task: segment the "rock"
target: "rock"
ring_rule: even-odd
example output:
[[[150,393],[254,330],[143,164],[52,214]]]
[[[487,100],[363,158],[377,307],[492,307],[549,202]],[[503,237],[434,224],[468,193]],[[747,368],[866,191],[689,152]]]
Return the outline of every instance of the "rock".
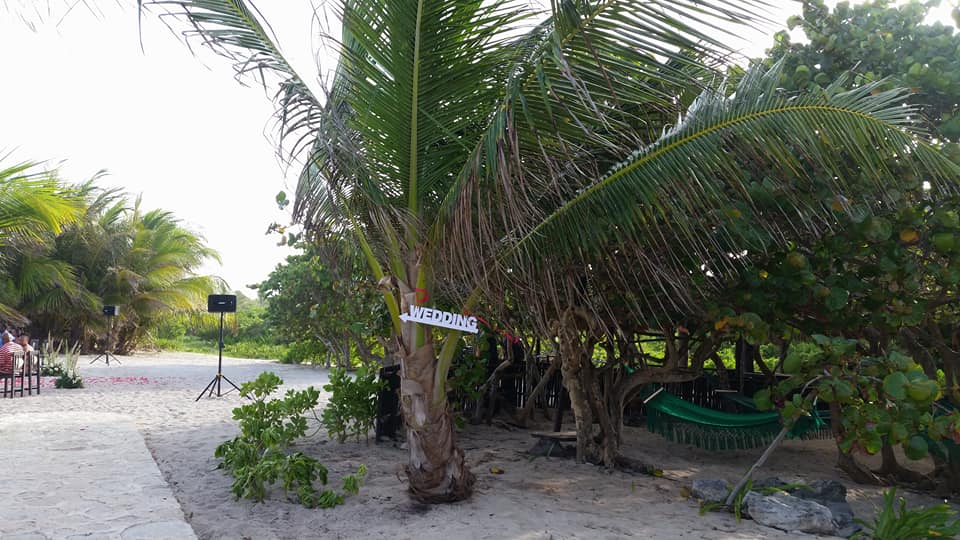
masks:
[[[845,486],[840,482],[833,480],[816,480],[803,487],[793,490],[791,494],[795,496],[810,500],[836,502],[846,502],[846,496],[847,492]]]
[[[726,481],[721,479],[697,479],[692,482],[691,492],[694,497],[705,502],[724,502],[730,492],[730,488]]]
[[[814,534],[834,534],[836,530],[830,509],[816,502],[795,497],[785,493],[779,493],[769,496],[761,495],[755,492],[749,492],[744,499],[745,513],[760,524],[789,532],[798,531]]]
[[[756,489],[769,488],[780,488],[789,484],[785,481],[778,477],[768,477],[763,479],[757,480],[752,483],[752,488]]]
[[[854,521],[854,513],[851,506],[846,500],[846,489],[844,485],[834,480],[819,480],[810,483],[808,487],[795,489],[791,494],[796,497],[816,502],[828,508],[831,512],[836,529],[835,535],[848,537],[861,528]]]

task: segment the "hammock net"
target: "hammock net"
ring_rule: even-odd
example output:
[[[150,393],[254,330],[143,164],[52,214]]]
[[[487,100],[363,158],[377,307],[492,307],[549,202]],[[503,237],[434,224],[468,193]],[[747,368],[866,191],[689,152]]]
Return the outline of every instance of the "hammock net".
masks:
[[[677,443],[688,444],[710,450],[730,450],[755,448],[768,445],[781,430],[780,414],[776,412],[731,413],[709,409],[692,404],[664,391],[657,394],[646,403],[647,429]],[[802,437],[820,430],[826,425],[823,420],[815,410],[812,415],[800,419],[788,435],[792,438]]]

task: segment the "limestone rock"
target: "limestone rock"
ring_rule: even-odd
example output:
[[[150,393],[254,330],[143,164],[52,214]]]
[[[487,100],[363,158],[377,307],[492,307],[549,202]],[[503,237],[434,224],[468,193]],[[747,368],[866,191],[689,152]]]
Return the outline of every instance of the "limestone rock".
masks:
[[[786,531],[798,531],[815,534],[834,534],[836,530],[830,509],[816,502],[795,497],[785,493],[779,493],[769,496],[760,495],[755,492],[749,492],[744,499],[745,510],[746,514],[760,524]]]
[[[729,493],[730,488],[726,481],[721,479],[697,479],[692,482],[691,492],[694,497],[705,502],[724,502]]]
[[[752,489],[771,488],[780,488],[788,485],[788,483],[779,477],[774,476],[756,480],[752,484]]]
[[[831,512],[838,536],[849,537],[861,527],[854,522],[854,513],[852,508],[846,500],[846,487],[841,483],[834,480],[818,480],[810,483],[807,488],[799,488],[790,493],[796,497],[816,502],[828,508]]]

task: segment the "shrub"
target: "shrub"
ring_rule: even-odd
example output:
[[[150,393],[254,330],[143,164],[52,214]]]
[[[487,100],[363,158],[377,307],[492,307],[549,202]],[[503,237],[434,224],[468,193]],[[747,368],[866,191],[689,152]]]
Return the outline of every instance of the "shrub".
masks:
[[[310,340],[306,341],[296,341],[290,344],[285,353],[279,360],[283,363],[305,363],[317,364],[321,363],[324,352],[324,347],[318,342]]]
[[[355,377],[351,378],[344,369],[331,369],[330,374],[330,382],[322,388],[332,394],[329,402],[322,414],[322,422],[331,437],[342,443],[352,436],[358,441],[361,435],[367,437],[374,424],[377,413],[377,394],[384,386],[385,382],[377,379],[377,370],[375,366],[362,365],[356,370]]]
[[[55,381],[55,387],[64,389],[83,388],[83,381],[77,369],[77,365],[79,360],[81,343],[77,342],[72,348],[67,342],[61,342],[55,350],[50,345],[45,352],[46,360],[45,365],[41,372],[45,372],[57,377]],[[61,355],[61,351],[64,345],[66,345],[66,352]]]
[[[283,450],[307,432],[307,421],[303,414],[317,405],[319,393],[313,386],[301,391],[288,390],[284,398],[266,400],[283,382],[275,373],[264,372],[255,380],[241,385],[241,395],[254,400],[233,410],[233,418],[239,421],[241,435],[219,445],[214,456],[223,460],[218,467],[228,469],[235,479],[231,489],[235,496],[261,501],[266,498],[266,488],[278,481],[286,494],[293,492],[300,503],[309,508],[317,507],[330,508],[343,502],[345,496],[330,489],[319,491],[313,485],[318,479],[323,486],[328,483],[328,470],[316,459],[299,452],[287,455]],[[366,468],[362,464],[356,474],[344,477],[343,493],[354,494],[358,491],[361,478],[366,474]]]
[[[896,492],[895,488],[885,492],[882,509],[872,523],[857,519],[856,521],[864,527],[865,532],[857,534],[854,538],[870,538],[874,540],[911,540],[953,538],[960,534],[960,520],[955,519],[957,513],[946,504],[940,504],[926,508],[914,509],[907,509],[904,498],[899,498],[899,511],[895,508]]]
[[[239,341],[232,343],[226,343],[223,351],[223,355],[238,358],[279,359],[285,355],[287,346],[257,341]],[[216,353],[216,344],[213,345]]]
[[[481,388],[487,378],[487,356],[477,356],[468,352],[464,352],[456,360],[451,367],[447,383],[453,414],[458,425],[463,424],[469,407],[480,406],[478,402],[481,398]]]

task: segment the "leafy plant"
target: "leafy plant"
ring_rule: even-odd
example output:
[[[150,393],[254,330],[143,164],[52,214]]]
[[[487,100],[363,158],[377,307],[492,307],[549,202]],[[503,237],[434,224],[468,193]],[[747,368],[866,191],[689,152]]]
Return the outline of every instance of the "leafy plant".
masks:
[[[487,338],[486,332],[482,332],[476,341],[477,345],[475,353],[465,352],[458,357],[452,365],[447,383],[453,411],[458,420],[463,420],[458,416],[464,413],[467,407],[481,399],[481,388],[488,377],[487,366],[491,348],[496,348],[496,341]]]
[[[267,487],[279,482],[285,493],[293,492],[300,503],[309,508],[318,507],[329,508],[342,503],[345,496],[328,489],[318,492],[313,483],[317,481],[326,486],[329,472],[319,461],[300,452],[287,455],[284,450],[305,434],[308,426],[304,413],[317,405],[320,392],[312,387],[300,391],[288,390],[283,398],[266,400],[284,382],[275,373],[263,372],[256,380],[241,384],[241,396],[252,398],[252,402],[233,409],[233,418],[240,423],[240,435],[219,445],[214,456],[223,460],[218,467],[230,470],[235,479],[231,489],[235,496],[261,501],[266,498]],[[366,473],[366,468],[361,464],[359,472],[344,479],[344,493],[354,494],[358,491],[361,479]]]
[[[77,342],[71,347],[68,342],[61,342],[55,350],[48,349],[48,360],[51,367],[50,370],[56,373],[55,387],[64,389],[83,388],[83,380],[77,369],[80,353],[81,343]],[[66,350],[61,359],[60,351],[66,343]]]
[[[960,520],[956,519],[957,513],[946,504],[940,504],[926,508],[914,509],[906,509],[906,501],[899,497],[899,510],[895,507],[896,498],[896,488],[885,491],[883,505],[879,513],[872,523],[859,519],[855,520],[864,527],[865,531],[856,534],[853,538],[870,538],[874,540],[910,540],[952,538],[960,534]]]
[[[955,411],[938,415],[931,412],[934,401],[943,394],[936,380],[927,377],[920,366],[911,358],[894,349],[878,356],[868,356],[860,352],[858,340],[818,335],[812,337],[820,349],[820,354],[795,365],[785,363],[784,370],[794,376],[779,383],[775,388],[758,391],[754,398],[760,408],[778,407],[786,423],[791,425],[814,409],[816,398],[841,404],[841,416],[831,420],[841,422],[845,432],[839,448],[846,453],[859,449],[871,455],[879,452],[885,443],[901,445],[907,457],[914,460],[922,459],[928,452],[928,444],[924,434],[936,441],[955,438],[960,431],[960,414]],[[801,385],[809,386],[815,391],[804,395],[796,392]]]
[[[67,374],[62,365],[59,364],[46,362],[41,369],[41,376],[48,377],[60,377]]]
[[[753,483],[751,478],[746,484],[736,495],[734,499],[733,506],[736,522],[739,523],[742,518],[744,504],[744,500],[747,494],[751,491]]]
[[[332,393],[330,401],[322,413],[322,422],[331,437],[342,443],[352,436],[358,441],[361,435],[366,437],[373,427],[377,412],[377,393],[384,387],[385,382],[377,379],[377,372],[375,367],[363,365],[357,369],[353,378],[343,369],[331,369],[330,374],[330,382],[322,388]]]

